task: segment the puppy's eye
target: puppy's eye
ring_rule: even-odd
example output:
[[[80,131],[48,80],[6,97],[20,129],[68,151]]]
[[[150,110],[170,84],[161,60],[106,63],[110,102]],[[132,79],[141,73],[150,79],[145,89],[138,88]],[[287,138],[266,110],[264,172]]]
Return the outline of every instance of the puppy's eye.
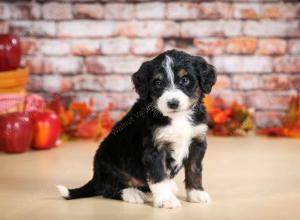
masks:
[[[157,79],[153,81],[153,85],[156,87],[160,88],[162,85],[162,81]]]
[[[180,80],[180,84],[184,86],[186,86],[190,83],[190,79],[187,77],[182,77]]]

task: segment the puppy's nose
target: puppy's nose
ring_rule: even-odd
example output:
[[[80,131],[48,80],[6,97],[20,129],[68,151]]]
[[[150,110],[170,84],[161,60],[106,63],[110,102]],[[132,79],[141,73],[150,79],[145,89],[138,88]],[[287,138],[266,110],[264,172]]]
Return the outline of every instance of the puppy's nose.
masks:
[[[176,99],[172,99],[168,101],[167,104],[170,109],[174,109],[174,110],[178,108],[179,104],[179,101]]]

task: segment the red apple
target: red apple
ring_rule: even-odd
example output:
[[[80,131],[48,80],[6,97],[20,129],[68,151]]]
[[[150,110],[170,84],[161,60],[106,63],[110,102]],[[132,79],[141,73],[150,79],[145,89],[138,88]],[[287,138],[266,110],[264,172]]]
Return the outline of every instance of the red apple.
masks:
[[[59,137],[60,136],[61,128],[59,119],[56,113],[52,111],[39,112],[35,111],[37,112],[30,112],[29,114],[34,126],[34,134],[33,143],[32,147],[35,149],[48,149],[55,146],[55,144]]]
[[[19,39],[16,35],[10,34],[0,34],[0,71],[8,71],[17,69],[19,67],[21,58],[21,48]]]
[[[28,116],[27,116],[23,113],[8,113],[10,114],[0,116],[0,145],[3,151],[10,153],[20,153],[25,151],[28,150],[31,144],[33,136],[33,126]]]
[[[24,112],[27,113],[35,111],[44,111],[45,107],[46,107],[46,103],[44,99],[40,96],[36,94],[28,94],[30,95],[26,95],[24,102]]]

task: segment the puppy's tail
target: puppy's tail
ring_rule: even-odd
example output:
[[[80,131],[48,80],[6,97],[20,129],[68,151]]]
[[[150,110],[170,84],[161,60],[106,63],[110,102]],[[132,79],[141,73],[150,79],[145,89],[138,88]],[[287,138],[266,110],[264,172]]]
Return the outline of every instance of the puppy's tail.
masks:
[[[90,181],[81,187],[79,188],[71,189],[67,189],[65,186],[61,185],[56,185],[56,186],[62,197],[68,200],[82,198],[95,196],[96,194],[94,187],[94,185],[93,180],[90,180]]]

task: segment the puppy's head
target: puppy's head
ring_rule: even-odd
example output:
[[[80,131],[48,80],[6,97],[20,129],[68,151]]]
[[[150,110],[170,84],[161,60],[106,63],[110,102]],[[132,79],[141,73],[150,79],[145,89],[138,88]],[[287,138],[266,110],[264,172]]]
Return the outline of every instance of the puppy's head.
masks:
[[[197,100],[210,92],[216,81],[216,73],[214,67],[206,62],[202,57],[192,56],[184,52],[175,50],[171,50],[161,54],[152,60],[143,63],[139,70],[132,76],[132,78],[135,88],[141,99],[154,103],[157,108],[161,111],[163,115],[169,115],[176,112],[180,112],[188,110]]]

